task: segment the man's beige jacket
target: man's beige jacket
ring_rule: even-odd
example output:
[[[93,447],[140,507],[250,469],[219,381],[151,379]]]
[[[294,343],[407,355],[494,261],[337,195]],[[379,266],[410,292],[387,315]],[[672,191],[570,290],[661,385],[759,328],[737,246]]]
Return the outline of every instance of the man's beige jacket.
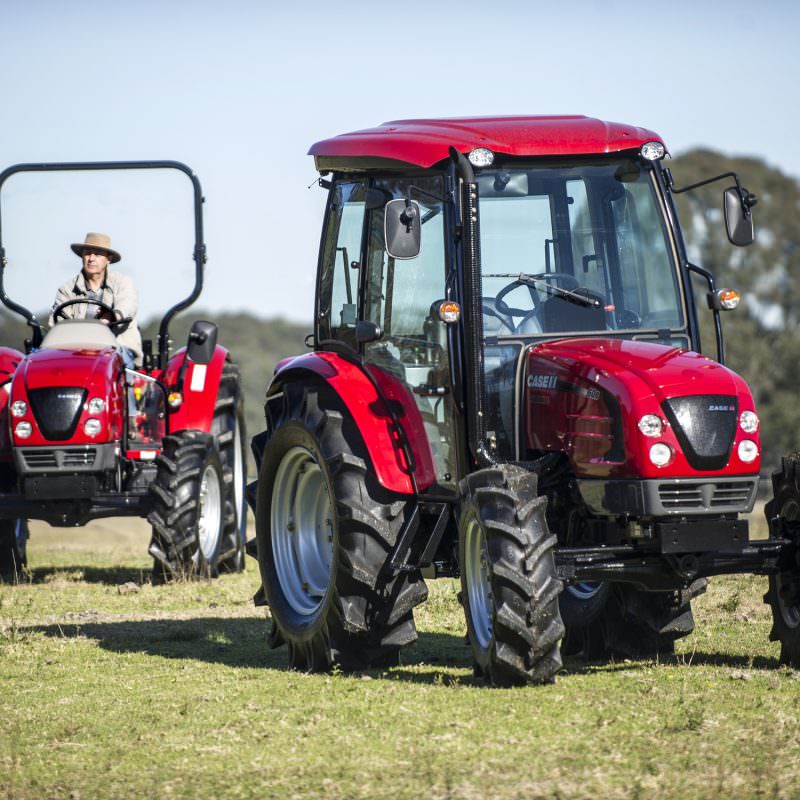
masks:
[[[130,349],[135,353],[136,361],[140,362],[142,355],[142,342],[137,320],[138,296],[134,283],[128,276],[107,269],[102,291],[102,301],[114,310],[118,318],[131,318],[131,322],[121,330],[117,327],[116,336],[119,344]],[[82,272],[60,287],[57,292],[53,308],[66,301],[86,297],[87,289],[84,276]],[[64,316],[73,319],[85,319],[88,308],[91,319],[97,306],[79,303],[63,309]],[[51,313],[49,323],[51,328],[55,322]]]

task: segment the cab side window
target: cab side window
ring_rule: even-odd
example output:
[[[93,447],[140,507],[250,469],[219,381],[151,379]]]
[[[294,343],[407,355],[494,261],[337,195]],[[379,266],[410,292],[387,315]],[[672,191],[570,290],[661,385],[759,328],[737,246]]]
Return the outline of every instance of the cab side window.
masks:
[[[357,317],[357,309],[362,239],[365,209],[365,184],[357,182],[338,182],[333,188],[329,208],[323,250],[323,263],[320,277],[318,319],[318,340],[339,339],[355,345],[354,330]]]

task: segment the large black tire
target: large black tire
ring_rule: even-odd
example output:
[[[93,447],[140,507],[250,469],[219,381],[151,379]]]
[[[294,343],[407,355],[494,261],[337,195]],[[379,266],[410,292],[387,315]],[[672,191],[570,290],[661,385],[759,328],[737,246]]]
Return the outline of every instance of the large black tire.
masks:
[[[324,386],[286,384],[281,394],[269,399],[266,408],[268,437],[259,474],[256,519],[258,561],[272,619],[271,645],[288,644],[289,667],[305,671],[326,671],[337,665],[346,670],[398,664],[400,648],[417,640],[412,609],[427,598],[427,588],[418,570],[393,574],[387,562],[410,505],[385,491],[378,484],[360,435],[333,393]]]
[[[157,458],[158,473],[150,488],[153,506],[147,518],[153,528],[149,552],[154,558],[153,581],[159,583],[172,578],[197,576],[217,577],[225,525],[225,489],[224,472],[212,435],[199,431],[184,431],[178,434],[164,437],[162,453]]]
[[[461,598],[465,610],[469,639],[478,672],[490,683],[501,686],[551,682],[562,665],[559,644],[564,632],[558,604],[562,583],[556,576],[553,551],[557,538],[550,533],[545,516],[547,499],[538,495],[536,475],[518,467],[504,465],[475,472],[460,484],[462,499],[459,517],[459,560],[462,588]]]
[[[0,580],[10,583],[18,583],[24,576],[27,565],[27,541],[29,533],[26,519],[20,519],[10,520],[0,520]]]
[[[773,625],[770,634],[770,641],[780,641],[780,662],[800,669],[800,539],[796,533],[790,530],[783,530],[782,534],[794,540],[781,557],[780,572],[769,577],[769,588],[763,600],[771,606]],[[773,497],[765,506],[765,512],[768,522],[778,517],[785,523],[794,523],[795,529],[800,529],[800,454],[794,454],[782,459],[781,469],[772,475]]]
[[[570,618],[564,655],[580,654],[592,660],[603,660],[613,657],[638,658],[673,655],[676,640],[690,634],[694,629],[691,601],[706,590],[707,579],[697,579],[687,589],[672,591],[644,591],[630,584],[618,583],[602,584],[603,591],[596,594],[587,604],[589,612],[584,620]]]
[[[246,477],[246,433],[244,415],[244,401],[238,367],[227,360],[223,367],[211,430],[223,470],[225,485],[224,530],[218,562],[220,571],[239,572],[244,569],[247,516],[247,508],[245,495]]]

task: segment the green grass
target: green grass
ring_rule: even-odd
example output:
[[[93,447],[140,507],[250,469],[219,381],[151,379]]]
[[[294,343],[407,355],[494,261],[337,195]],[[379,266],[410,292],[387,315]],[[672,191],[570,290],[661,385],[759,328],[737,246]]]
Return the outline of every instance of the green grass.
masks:
[[[696,604],[697,631],[681,642],[675,659],[596,664],[569,659],[555,686],[488,690],[473,678],[463,619],[452,581],[430,581],[431,599],[417,614],[420,637],[399,668],[362,675],[306,675],[287,672],[285,650],[267,650],[263,614],[249,602],[259,582],[252,561],[246,574],[162,587],[148,585],[145,528],[111,522],[82,531],[36,528],[30,544],[32,582],[0,590],[0,798],[468,798],[792,798],[800,796],[800,673],[779,666],[777,645],[769,642],[769,611],[761,602],[766,579],[743,577],[719,578]]]

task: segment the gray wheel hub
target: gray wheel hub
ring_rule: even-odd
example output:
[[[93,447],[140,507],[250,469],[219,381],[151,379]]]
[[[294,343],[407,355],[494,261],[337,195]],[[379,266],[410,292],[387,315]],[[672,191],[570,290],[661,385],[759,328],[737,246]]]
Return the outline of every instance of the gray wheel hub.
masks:
[[[288,604],[299,615],[311,617],[322,604],[331,582],[333,557],[333,530],[332,509],[326,477],[311,452],[305,448],[297,446],[288,450],[279,464],[273,485],[270,524],[274,563],[279,583]]]
[[[478,520],[473,517],[466,526],[465,535],[465,563],[463,567],[467,589],[468,608],[477,645],[482,649],[488,649],[493,637],[492,591],[490,573],[488,548],[484,531]]]
[[[219,474],[212,464],[208,464],[203,471],[200,484],[199,500],[198,533],[199,549],[206,561],[212,560],[218,549],[221,530],[222,504],[222,495]]]

